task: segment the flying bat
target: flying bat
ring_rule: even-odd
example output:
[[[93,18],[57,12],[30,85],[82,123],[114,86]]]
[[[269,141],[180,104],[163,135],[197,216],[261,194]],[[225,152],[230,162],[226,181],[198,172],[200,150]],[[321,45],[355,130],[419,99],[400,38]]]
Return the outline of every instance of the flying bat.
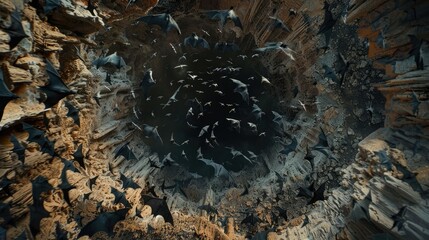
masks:
[[[214,20],[218,20],[220,21],[219,23],[222,29],[223,29],[227,21],[228,20],[232,20],[235,26],[236,26],[243,30],[243,27],[239,18],[236,14],[232,7],[231,6],[229,10],[214,10],[205,12],[205,13],[210,19]]]
[[[82,168],[86,169],[85,163],[84,161],[84,157],[82,149],[82,144],[80,144],[77,149],[73,154],[74,160],[76,160]]]
[[[290,32],[291,31],[282,20],[276,17],[270,17],[272,16],[268,17],[272,20],[272,27],[276,29],[277,28],[278,28],[287,32]]]
[[[207,205],[202,205],[197,208],[205,211],[210,215],[211,214],[216,214],[217,216],[218,212],[217,209],[213,206],[209,204]]]
[[[236,79],[230,78],[233,83],[235,84],[234,93],[236,93],[240,94],[244,102],[249,103],[249,94],[248,90],[247,85],[240,81]]]
[[[416,64],[417,70],[423,70],[424,68],[424,60],[422,54],[422,46],[423,40],[418,38],[414,35],[408,35],[411,41],[412,47],[409,53],[410,55],[414,55],[415,62]]]
[[[164,13],[163,14],[159,14],[149,15],[141,17],[136,20],[138,22],[142,21],[149,25],[156,25],[160,26],[162,30],[166,33],[172,30],[176,30],[181,35],[181,31],[177,23],[170,14]]]
[[[345,76],[347,71],[348,71],[350,64],[350,62],[346,60],[344,56],[340,53],[338,53],[338,59],[335,65],[335,69],[336,71],[341,77],[339,84],[340,88],[344,82]]]
[[[68,109],[67,117],[71,117],[76,125],[80,126],[79,111],[79,110],[72,105],[69,101],[65,101],[65,105]]]
[[[131,208],[131,206],[129,202],[126,198],[125,194],[112,187],[111,188],[111,192],[114,196],[115,197],[114,202],[114,204],[122,203],[126,208]]]
[[[114,226],[120,221],[124,220],[129,209],[125,208],[114,212],[105,212],[98,215],[95,219],[91,221],[83,227],[78,235],[78,239],[79,238],[86,235],[90,237],[91,237],[96,233],[102,231],[102,232],[106,232],[110,237],[114,236]]]
[[[45,106],[45,108],[50,108],[55,105],[62,99],[67,96],[73,94],[77,93],[76,92],[69,89],[64,83],[59,74],[50,61],[46,59],[46,71],[48,75],[48,84],[45,86],[40,87],[40,89],[46,96],[46,98],[44,102]]]
[[[308,205],[312,204],[320,200],[325,200],[324,194],[326,182],[322,184],[319,187],[314,193],[311,199],[310,200],[307,204]]]
[[[320,27],[318,32],[316,33],[319,34],[323,34],[325,35],[326,45],[327,47],[329,45],[330,37],[331,39],[332,29],[335,24],[337,20],[333,18],[332,13],[330,10],[330,4],[325,0],[324,5],[324,20]]]
[[[27,141],[37,143],[40,147],[40,151],[44,153],[47,153],[53,156],[55,155],[53,142],[49,141],[44,135],[44,132],[26,123],[22,123],[23,130],[28,132],[29,134]]]
[[[282,208],[278,206],[276,206],[276,210],[279,212],[279,216],[281,217],[286,221],[288,221],[287,210]]]
[[[73,189],[77,187],[71,185],[68,181],[67,176],[67,170],[69,170],[75,172],[77,171],[73,164],[69,161],[61,158],[61,162],[62,161],[64,165],[61,175],[61,183],[58,187],[62,190],[64,199],[70,206],[71,204],[69,196],[69,192],[72,188]]]
[[[32,190],[33,204],[36,205],[42,204],[42,199],[41,201],[40,195],[44,192],[46,192],[51,190],[54,188],[48,183],[47,179],[41,176],[37,176],[32,182]]]
[[[299,193],[298,191],[297,197],[302,197],[311,198],[313,197],[313,193],[315,190],[314,185],[314,181],[310,186],[305,188],[301,187],[298,188]]]
[[[11,206],[9,204],[1,202],[0,205],[0,218],[4,218],[3,219],[2,225],[5,226],[9,224],[15,225],[14,221],[13,220],[12,216],[10,212],[10,208]]]
[[[42,202],[37,202],[39,203],[34,202],[32,203],[34,204],[29,206],[30,212],[30,219],[29,224],[30,230],[34,238],[40,231],[40,223],[43,218],[45,218],[49,217],[49,212],[48,212],[45,210]]]
[[[53,10],[54,10],[59,7],[61,7],[61,0],[46,0],[44,5],[43,8],[45,14],[51,14]]]
[[[407,210],[407,206],[405,206],[401,208],[398,213],[390,217],[394,220],[394,223],[391,229],[395,229],[393,228],[397,227],[398,231],[401,231],[405,222],[408,221],[405,218],[406,213],[408,209]]]
[[[265,114],[259,106],[255,104],[252,105],[252,110],[251,112],[253,116],[254,116],[257,121],[260,121],[263,115],[265,115]]]
[[[168,106],[169,106],[173,103],[177,102],[178,101],[177,96],[177,95],[179,92],[182,86],[182,85],[178,87],[174,93],[169,99],[166,104],[164,104],[163,108],[161,109],[163,109]]]
[[[25,32],[22,26],[22,21],[21,16],[16,7],[16,9],[11,15],[11,24],[9,28],[4,30],[9,34],[10,39],[9,43],[10,47],[10,51],[11,50],[17,46],[21,41],[23,39],[27,37],[28,37]]]
[[[286,44],[282,42],[267,42],[269,43],[265,43],[264,47],[259,48],[255,49],[255,51],[260,52],[280,51],[284,52],[291,60],[295,60],[294,56],[293,55],[294,51]]]
[[[96,16],[95,11],[97,9],[97,5],[96,7],[92,2],[92,0],[88,0],[88,6],[87,4],[86,10],[87,10],[94,16]]]
[[[194,48],[200,47],[208,49],[210,49],[210,45],[209,44],[205,39],[200,37],[194,32],[193,31],[192,35],[184,39],[184,46],[190,46]]]
[[[301,228],[305,226],[310,223],[308,216],[309,215],[305,215],[305,217],[303,221],[303,223],[301,227]]]
[[[121,182],[122,180],[122,184],[124,189],[131,188],[135,189],[142,188],[130,178],[128,178],[123,174],[121,172],[120,177]]]
[[[129,146],[129,142],[114,150],[115,156],[114,155],[115,160],[118,156],[123,156],[126,160],[130,160],[135,159],[133,160],[138,160],[134,153],[132,151]]]
[[[19,160],[24,164],[25,158],[25,149],[14,135],[11,135],[10,140],[13,144],[14,147],[13,147],[12,151],[17,154]]]
[[[320,128],[321,131],[318,137],[319,141],[318,142],[314,147],[329,148],[329,144],[327,138],[327,137],[322,128]]]
[[[112,65],[119,69],[126,66],[124,59],[115,52],[113,54],[103,57],[101,57],[93,61],[92,64],[96,66],[97,69],[102,66],[108,65]]]
[[[152,215],[157,216],[157,215],[161,215],[164,219],[164,221],[170,223],[174,226],[173,219],[173,218],[169,209],[165,198],[162,199],[153,197],[149,195],[142,195],[143,200],[145,205],[147,205],[151,207],[152,211]]]
[[[155,127],[145,124],[143,124],[143,132],[145,135],[146,136],[151,138],[158,144],[163,145],[163,141],[159,134],[157,130],[157,127]]]
[[[222,176],[227,177],[229,176],[229,172],[227,171],[223,165],[216,163],[212,160],[202,158],[198,159],[198,160],[203,162],[204,164],[212,169],[214,173],[214,177],[220,177]]]
[[[403,174],[402,180],[406,182],[416,191],[422,193],[423,191],[422,187],[416,178],[416,176],[417,174],[410,171],[405,167],[399,164],[395,164],[397,170]]]
[[[252,212],[251,214],[250,214],[245,218],[241,221],[241,224],[247,224],[254,225],[261,221],[261,220],[258,216],[253,214]]]
[[[5,108],[8,103],[13,100],[18,98],[18,96],[14,94],[9,90],[4,81],[4,75],[2,69],[0,69],[0,121],[1,121],[3,114]]]
[[[283,145],[284,149],[280,151],[281,154],[285,154],[286,156],[291,152],[295,151],[295,150],[297,147],[298,143],[296,139],[297,138],[293,138],[291,143],[288,145]]]
[[[149,88],[156,84],[156,82],[153,78],[153,71],[150,69],[144,73],[143,79],[140,84],[140,86],[143,90],[145,99],[149,97],[148,96]]]
[[[367,196],[363,199],[359,201],[357,201],[353,199],[353,207],[350,213],[350,218],[354,221],[358,221],[361,219],[365,219],[369,221],[370,221],[369,206],[372,200],[371,199],[371,193],[369,192]]]
[[[239,50],[240,49],[238,45],[234,43],[230,43],[224,42],[223,41],[215,44],[214,49],[218,51],[225,52],[234,52]]]
[[[419,106],[421,103],[421,102],[418,97],[416,93],[414,91],[411,93],[412,99],[412,111],[414,116],[417,116],[419,113]]]

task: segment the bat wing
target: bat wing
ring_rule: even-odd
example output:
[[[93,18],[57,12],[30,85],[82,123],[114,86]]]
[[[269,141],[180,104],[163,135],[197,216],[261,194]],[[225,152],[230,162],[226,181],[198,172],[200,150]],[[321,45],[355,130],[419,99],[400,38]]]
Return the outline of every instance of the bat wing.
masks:
[[[123,184],[123,188],[125,189],[127,188],[131,188],[136,189],[141,188],[140,186],[129,178],[128,178],[124,175],[121,172],[120,179],[121,180]]]
[[[40,145],[40,146],[44,145],[44,144],[46,140],[44,136],[44,132],[26,123],[22,123],[23,129],[23,130],[28,132],[29,134],[27,141],[32,142],[34,142]]]
[[[70,90],[64,83],[61,78],[59,74],[49,60],[46,60],[46,71],[48,75],[49,79],[49,80],[48,84],[46,86],[40,87],[41,91],[45,93],[47,97],[48,98],[44,101],[46,108],[49,108],[55,105],[59,101],[63,98],[71,94],[74,94],[75,92]]]
[[[34,204],[29,207],[30,209],[30,220],[29,224],[30,230],[33,236],[36,236],[40,231],[40,223],[43,218],[45,218],[49,217],[49,213],[44,209],[43,204],[39,203],[41,204]]]
[[[39,203],[41,203],[40,197],[41,193],[49,191],[53,189],[53,187],[48,183],[47,179],[41,176],[37,176],[32,182],[32,187],[33,203],[37,205]]]
[[[242,23],[241,22],[239,18],[235,13],[236,12],[233,12],[231,18],[231,20],[235,23],[233,24],[241,29],[243,29]]]
[[[11,50],[17,46],[21,40],[27,37],[22,26],[20,13],[16,10],[11,14],[12,23],[10,27],[6,30],[10,37],[10,42],[9,42]]]
[[[116,51],[115,53],[114,53],[110,55],[105,57],[105,63],[102,65],[109,63],[115,66],[119,69],[125,66],[126,66],[126,64],[124,60],[121,56],[117,55]]]
[[[76,125],[80,126],[79,111],[79,110],[74,107],[70,102],[66,101],[65,104],[65,105],[68,109],[67,117],[71,117]]]
[[[174,226],[173,218],[166,202],[165,199],[155,198],[149,195],[142,195],[144,202],[145,205],[149,205],[150,206],[152,210],[152,214],[155,216],[160,215],[163,217],[165,222],[169,222],[170,223]]]
[[[222,15],[224,12],[225,11],[213,10],[211,11],[206,11],[205,14],[206,15],[211,19],[213,19],[211,20],[217,19],[221,20],[222,16]]]
[[[326,182],[322,184],[314,193],[312,199],[306,204],[308,205],[312,204],[319,200],[325,200],[324,195],[325,188],[326,184]]]
[[[111,188],[111,192],[115,197],[114,203],[116,204],[121,203],[127,208],[131,208],[131,206],[128,200],[126,199],[125,194],[112,187]]]
[[[223,176],[225,177],[229,176],[229,172],[226,170],[224,166],[216,163],[212,160],[207,160],[209,159],[200,158],[202,159],[198,159],[203,162],[208,166],[213,168],[214,172],[214,176],[217,177]]]
[[[199,38],[198,41],[198,45],[204,48],[209,49],[210,49],[210,46],[208,42],[203,38]]]
[[[82,150],[82,144],[80,144],[75,152],[76,153],[73,153],[74,160],[76,160],[79,164],[79,165],[85,169],[86,169],[84,161],[84,158]]]
[[[82,236],[88,235],[90,237],[94,235],[96,233],[101,231],[106,232],[109,236],[113,236],[114,234],[113,229],[117,222],[124,220],[129,209],[125,208],[119,210],[115,212],[106,212],[99,215],[97,217],[82,228],[78,236],[78,238]]]
[[[291,144],[287,145],[284,145],[284,149],[281,151],[279,152],[281,153],[287,155],[291,152],[292,152],[296,149],[297,145],[297,141],[296,138],[293,138]]]
[[[4,109],[9,102],[14,99],[18,98],[18,96],[17,96],[10,91],[7,87],[4,81],[4,77],[3,72],[0,68],[0,122],[1,120],[3,115]]]
[[[14,135],[11,135],[10,141],[13,143],[14,147],[12,150],[14,152],[18,155],[18,158],[23,164],[25,160],[25,149]]]
[[[169,20],[166,31],[167,32],[174,29],[179,33],[177,34],[181,34],[181,31],[178,24],[177,23],[173,18],[173,16],[172,18],[170,15]]]
[[[125,144],[119,148],[118,147],[115,151],[115,158],[119,157],[117,156],[122,156],[127,160],[133,159],[137,160],[137,158],[134,154],[129,147],[129,143],[127,143]]]
[[[44,13],[47,14],[51,13],[52,11],[61,6],[61,1],[59,0],[46,0],[45,3],[45,5],[43,7]]]
[[[154,15],[149,15],[138,18],[136,21],[140,21],[144,22],[149,25],[157,25],[164,29],[167,24],[168,24],[167,19],[168,14],[156,14]]]
[[[324,132],[322,128],[321,131],[318,137],[319,141],[316,146],[325,147],[329,147],[329,145],[326,134]]]

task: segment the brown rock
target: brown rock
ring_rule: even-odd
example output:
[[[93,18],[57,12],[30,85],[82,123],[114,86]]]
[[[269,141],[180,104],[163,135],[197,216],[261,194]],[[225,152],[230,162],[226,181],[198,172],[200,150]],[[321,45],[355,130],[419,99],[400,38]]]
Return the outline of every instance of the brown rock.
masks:
[[[8,63],[6,63],[5,66],[7,77],[12,80],[13,83],[31,83],[32,81],[32,75],[26,70],[16,67],[13,66]]]

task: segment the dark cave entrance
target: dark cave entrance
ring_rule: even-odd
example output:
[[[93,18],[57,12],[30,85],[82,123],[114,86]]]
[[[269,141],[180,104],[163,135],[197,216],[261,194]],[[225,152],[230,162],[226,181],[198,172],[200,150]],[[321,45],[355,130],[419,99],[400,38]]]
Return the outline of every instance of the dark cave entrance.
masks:
[[[280,98],[277,94],[273,85],[263,79],[265,75],[269,80],[269,75],[257,56],[251,57],[255,52],[223,52],[214,50],[186,49],[185,59],[179,54],[159,55],[157,64],[153,67],[156,84],[151,87],[147,98],[141,93],[137,105],[142,117],[138,120],[140,125],[145,124],[156,127],[163,142],[162,146],[149,138],[142,136],[154,152],[158,153],[160,161],[167,157],[193,173],[210,178],[219,174],[215,166],[208,165],[206,161],[219,164],[229,171],[237,172],[257,163],[259,154],[273,145],[275,137],[283,133],[282,118],[278,113]],[[165,106],[169,99],[177,90],[177,101]],[[242,93],[245,89],[248,93],[248,98]]]

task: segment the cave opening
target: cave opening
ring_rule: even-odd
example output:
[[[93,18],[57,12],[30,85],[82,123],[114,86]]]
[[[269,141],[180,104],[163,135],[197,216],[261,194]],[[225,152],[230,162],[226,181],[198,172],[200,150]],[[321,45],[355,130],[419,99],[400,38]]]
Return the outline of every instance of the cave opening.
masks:
[[[258,156],[263,152],[273,146],[275,139],[283,134],[283,127],[280,103],[280,99],[274,86],[269,82],[270,75],[255,52],[242,50],[224,52],[217,49],[197,49],[181,46],[176,50],[173,45],[174,51],[161,52],[158,62],[154,67],[146,69],[146,72],[153,71],[153,78],[156,83],[147,88],[147,92],[141,90],[134,114],[135,121],[144,126],[156,127],[157,132],[162,141],[147,137],[148,132],[142,134],[143,139],[159,157],[161,165],[177,163],[192,173],[209,178],[223,176],[229,178],[228,171],[237,172],[258,163]],[[177,50],[184,52],[177,55]]]

